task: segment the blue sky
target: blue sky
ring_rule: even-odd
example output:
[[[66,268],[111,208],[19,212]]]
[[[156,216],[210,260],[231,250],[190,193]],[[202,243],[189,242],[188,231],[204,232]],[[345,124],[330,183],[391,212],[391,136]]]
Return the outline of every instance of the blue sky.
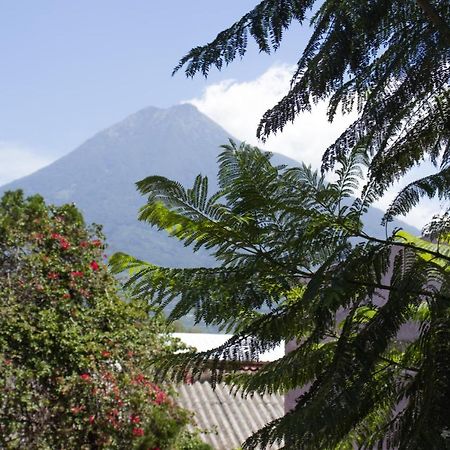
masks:
[[[253,6],[255,1],[243,0],[227,2],[212,0],[185,1],[119,0],[19,0],[0,2],[0,50],[3,68],[0,74],[1,107],[0,112],[0,140],[38,149],[42,152],[57,155],[71,150],[94,133],[139,109],[150,105],[164,107],[172,105],[200,94],[207,85],[226,78],[233,78],[243,81],[255,78],[274,62],[294,63],[298,54],[298,37],[291,33],[282,49],[272,57],[261,57],[254,48],[242,63],[233,64],[223,73],[213,72],[207,81],[201,78],[187,79],[181,73],[171,78],[172,68],[191,47],[209,41],[223,28],[230,24]]]
[[[256,4],[256,0],[234,0],[226,2],[217,0],[175,0],[162,2],[154,0],[12,0],[0,2],[0,53],[2,57],[2,69],[0,73],[0,185],[34,171],[72,150],[94,134],[146,106],[166,107],[188,100],[238,138],[256,144],[255,133],[258,120],[265,110],[277,102],[288,89],[290,75],[309,34],[307,27],[302,28],[297,24],[286,33],[281,48],[272,55],[260,54],[253,44],[242,61],[236,61],[221,72],[213,70],[207,81],[200,76],[189,80],[181,73],[171,77],[172,69],[183,55],[193,47],[210,41],[220,31],[233,23]],[[313,111],[298,118],[294,124],[286,127],[282,134],[269,139],[266,148],[319,167],[322,152],[350,122],[352,117],[337,116],[332,124],[327,123],[324,104],[319,104]],[[427,202],[406,218],[410,223],[421,227],[441,206],[436,202]],[[384,209],[395,196],[394,188],[377,204]],[[419,176],[425,172],[420,168],[414,175]]]

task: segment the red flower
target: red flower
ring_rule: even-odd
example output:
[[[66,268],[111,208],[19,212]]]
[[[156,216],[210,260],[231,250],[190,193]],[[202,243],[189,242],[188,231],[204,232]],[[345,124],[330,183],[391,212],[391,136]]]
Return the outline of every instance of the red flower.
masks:
[[[116,385],[114,385],[112,389],[114,394],[114,396],[117,400],[120,399],[120,390],[118,386]]]
[[[57,233],[52,233],[51,236],[52,239],[59,239],[63,237],[59,234]]]
[[[159,404],[163,403],[166,399],[166,394],[163,392],[161,391],[157,393],[155,399],[155,403],[159,405]]]
[[[92,246],[96,247],[100,247],[102,244],[102,242],[100,240],[96,239],[97,240],[92,240],[91,243]]]
[[[59,274],[55,272],[49,272],[47,276],[48,279],[57,279],[59,278]]]
[[[140,417],[136,415],[132,414],[131,416],[130,414],[130,422],[134,424],[136,424],[140,423]]]
[[[106,358],[107,357],[111,356],[111,353],[108,351],[104,350],[101,352],[101,356]]]
[[[134,380],[136,384],[137,383],[140,384],[140,383],[144,383],[145,381],[145,376],[142,374],[138,374],[135,378]]]
[[[136,427],[132,429],[132,432],[133,436],[138,437],[140,437],[144,435],[144,430],[141,428],[136,428]]]
[[[81,241],[79,245],[80,247],[84,248],[88,246],[88,242],[85,241]]]
[[[95,420],[95,416],[93,415],[92,414],[89,418],[89,423],[92,425],[93,424]]]
[[[106,371],[102,373],[102,378],[107,381],[113,381],[114,379],[113,374],[111,372],[107,371]]]
[[[84,373],[80,375],[80,378],[85,381],[89,381],[91,380],[91,376],[87,373]]]
[[[93,271],[97,271],[99,268],[99,264],[95,261],[91,261],[90,266]]]
[[[64,293],[63,296],[64,299],[68,299],[72,297],[71,296],[69,293]]]
[[[74,278],[77,277],[83,277],[84,273],[80,271],[72,271],[71,273],[70,271],[70,276]]]
[[[60,238],[60,248],[64,250],[66,250],[70,247],[70,243],[65,239],[64,238]]]

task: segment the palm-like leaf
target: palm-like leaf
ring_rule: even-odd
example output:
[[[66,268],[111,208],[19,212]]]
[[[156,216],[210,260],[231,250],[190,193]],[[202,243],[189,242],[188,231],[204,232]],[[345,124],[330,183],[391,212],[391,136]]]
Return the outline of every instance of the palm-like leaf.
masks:
[[[431,232],[439,235],[439,242],[431,243],[399,231],[385,241],[365,235],[360,218],[374,197],[368,188],[356,201],[349,198],[357,189],[366,160],[363,153],[354,151],[349,158],[342,157],[338,181],[329,185],[320,175],[304,165],[297,168],[273,167],[269,155],[245,144],[238,146],[231,142],[219,157],[219,193],[208,196],[206,178],[198,177],[190,190],[162,177],[149,177],[138,183],[139,190],[149,198],[139,217],[196,249],[207,247],[217,259],[217,267],[183,269],[161,268],[119,253],[112,258],[111,266],[114,272],[131,271],[127,284],[133,295],[145,298],[159,308],[174,304],[168,319],[176,320],[191,312],[196,320],[216,325],[235,334],[226,344],[207,352],[178,354],[161,362],[161,373],[180,381],[188,370],[196,377],[206,366],[211,370],[213,384],[234,368],[234,361],[254,359],[283,341],[297,341],[297,350],[269,364],[254,376],[236,375],[228,378],[244,394],[274,392],[284,393],[300,385],[305,389],[294,410],[260,430],[246,441],[244,448],[269,448],[276,442],[284,442],[286,448],[372,448],[378,445],[390,448],[441,448],[447,441],[444,407],[448,394],[449,272],[448,220],[443,218],[432,226]],[[416,329],[415,333],[404,339],[404,327]],[[427,380],[440,387],[432,390]]]
[[[450,8],[448,0],[407,0],[399,2],[380,0],[365,2],[354,0],[333,1],[293,0],[264,0],[208,44],[192,49],[178,64],[175,71],[184,67],[186,75],[192,77],[198,72],[207,77],[211,67],[221,68],[246,52],[249,37],[253,38],[261,51],[267,53],[278,48],[283,38],[283,32],[295,22],[303,24],[308,10],[316,10],[311,20],[312,33],[306,47],[301,51],[289,90],[281,100],[264,114],[257,130],[258,137],[264,139],[270,135],[281,131],[302,112],[311,110],[312,106],[320,101],[329,101],[328,119],[333,120],[339,107],[345,114],[356,109],[359,116],[323,154],[323,169],[328,170],[342,163],[342,158],[354,154],[355,150],[362,149],[371,157],[369,175],[370,196],[380,196],[385,189],[415,166],[428,158],[437,166],[440,159],[442,164],[436,177],[446,178],[444,171],[450,160]],[[420,180],[399,196],[391,213],[397,210],[402,213],[414,203],[419,189],[428,190],[419,184],[424,180]],[[449,190],[447,185],[439,193],[447,198]]]

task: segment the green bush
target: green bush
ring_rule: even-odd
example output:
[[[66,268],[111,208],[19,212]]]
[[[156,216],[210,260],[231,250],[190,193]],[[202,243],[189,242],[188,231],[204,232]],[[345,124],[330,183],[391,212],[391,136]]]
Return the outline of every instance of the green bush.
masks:
[[[8,449],[148,449],[205,448],[196,435],[185,431],[192,415],[176,405],[169,390],[152,382],[151,360],[157,355],[173,352],[175,346],[164,333],[165,328],[161,320],[152,316],[147,304],[136,300],[124,301],[118,296],[115,279],[109,274],[103,261],[105,248],[104,239],[98,226],[87,228],[79,211],[73,205],[47,206],[40,196],[25,198],[21,191],[7,192],[0,201],[0,367],[0,447]]]

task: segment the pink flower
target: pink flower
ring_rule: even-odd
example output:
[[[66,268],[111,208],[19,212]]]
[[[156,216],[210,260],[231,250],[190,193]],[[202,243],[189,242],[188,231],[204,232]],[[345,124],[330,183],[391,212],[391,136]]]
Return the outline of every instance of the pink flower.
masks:
[[[79,406],[75,406],[70,409],[73,414],[78,414],[82,411],[83,411],[85,407],[83,406],[85,405],[81,405]]]
[[[141,428],[136,427],[132,429],[132,432],[133,436],[138,437],[140,437],[144,435],[144,430]]]
[[[158,405],[163,403],[166,399],[166,394],[163,392],[161,391],[157,393],[155,399],[155,403],[158,404]]]
[[[89,298],[91,294],[90,293],[88,290],[80,288],[78,291],[80,294],[81,295],[85,297],[85,298]]]
[[[91,261],[90,266],[93,271],[95,271],[99,270],[99,264],[95,261]]]

